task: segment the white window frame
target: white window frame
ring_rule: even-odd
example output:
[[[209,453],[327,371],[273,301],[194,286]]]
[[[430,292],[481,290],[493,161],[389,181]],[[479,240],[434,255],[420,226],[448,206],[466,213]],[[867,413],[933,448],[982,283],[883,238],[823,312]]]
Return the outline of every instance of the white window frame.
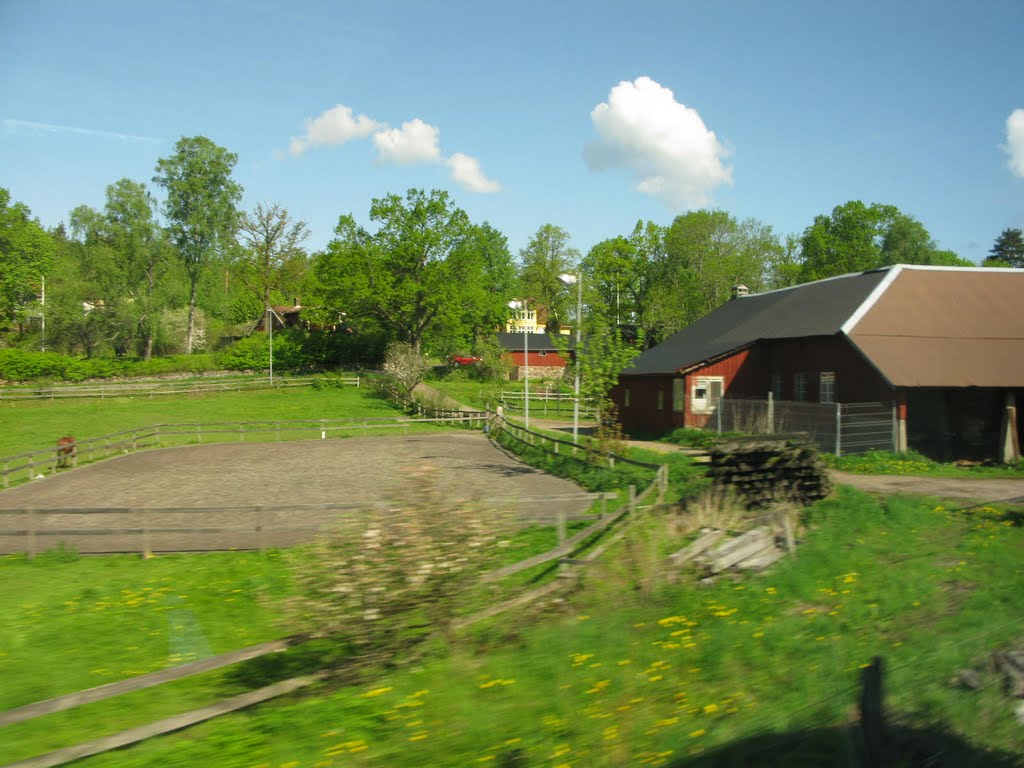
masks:
[[[724,394],[724,376],[702,376],[692,378],[691,391],[691,411],[696,414],[709,414],[714,412]],[[718,397],[714,396],[715,385],[718,385]]]
[[[835,403],[835,393],[836,375],[834,371],[822,371],[819,375],[819,401],[822,403]]]

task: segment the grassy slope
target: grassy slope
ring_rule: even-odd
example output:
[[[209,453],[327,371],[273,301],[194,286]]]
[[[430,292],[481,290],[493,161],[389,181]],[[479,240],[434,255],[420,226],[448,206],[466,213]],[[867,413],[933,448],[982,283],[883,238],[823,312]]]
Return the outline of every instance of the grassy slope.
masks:
[[[811,513],[811,530],[797,556],[764,576],[702,588],[654,585],[640,555],[591,578],[588,588],[561,611],[528,623],[520,613],[472,631],[448,656],[355,688],[328,689],[225,717],[189,731],[83,762],[90,766],[248,766],[545,765],[662,765],[759,734],[825,727],[845,723],[854,704],[860,667],[877,654],[886,657],[888,706],[899,717],[915,725],[951,724],[970,741],[1000,750],[1022,750],[1024,741],[993,678],[977,694],[950,688],[946,681],[960,668],[981,662],[992,650],[1021,635],[1019,595],[1024,587],[1024,530],[987,507],[965,516],[919,500],[893,499],[883,503],[845,488],[836,499],[818,505]],[[824,753],[845,748],[840,741],[804,739],[788,764],[819,765]]]

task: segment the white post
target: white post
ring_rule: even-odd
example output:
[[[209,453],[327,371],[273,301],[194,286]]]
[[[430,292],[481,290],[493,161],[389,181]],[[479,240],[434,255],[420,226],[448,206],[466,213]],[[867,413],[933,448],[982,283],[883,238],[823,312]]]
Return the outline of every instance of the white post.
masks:
[[[581,341],[582,306],[582,272],[578,271],[577,276],[578,298],[576,324],[576,348],[574,352],[574,365],[575,369],[574,394],[573,443],[578,445],[579,413],[580,389],[580,378],[579,357]]]
[[[774,433],[774,392],[768,391],[767,402],[766,430],[768,434]]]
[[[274,314],[272,309],[269,305],[267,308],[269,326],[268,324],[269,342],[269,380],[272,385],[273,379],[273,335],[272,331]]]
[[[841,404],[836,402],[835,407],[835,454],[838,458],[841,454]]]
[[[529,415],[530,402],[529,401],[529,368],[528,345],[528,331],[524,322],[524,358],[525,366],[524,371],[525,393],[525,404],[524,408],[525,418],[525,426],[528,431],[530,426]],[[524,309],[524,315],[526,310]]]

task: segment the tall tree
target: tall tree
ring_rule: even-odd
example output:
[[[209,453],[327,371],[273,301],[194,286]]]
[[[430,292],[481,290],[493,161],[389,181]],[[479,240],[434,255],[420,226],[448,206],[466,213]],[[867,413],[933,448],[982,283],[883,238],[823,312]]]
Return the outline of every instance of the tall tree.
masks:
[[[371,201],[370,217],[379,227],[371,236],[351,215],[341,216],[334,239],[314,262],[324,301],[335,311],[344,311],[365,329],[368,320],[394,340],[407,342],[418,352],[424,344],[440,350],[452,330],[461,335],[467,333],[467,317],[479,316],[487,292],[480,290],[485,280],[485,259],[469,243],[475,232],[466,213],[452,203],[447,192],[440,190],[426,192],[414,189],[408,191],[404,200],[395,194]],[[493,240],[494,230],[485,239]]]
[[[570,234],[562,228],[549,223],[541,226],[524,249],[520,250],[520,290],[524,298],[529,298],[548,309],[550,322],[558,323],[565,320],[570,306],[575,307],[575,301],[571,300],[558,278],[560,274],[575,270],[580,260],[579,251],[569,246]]]
[[[805,282],[855,272],[865,271],[895,264],[952,265],[971,266],[970,262],[961,259],[951,252],[940,250],[924,226],[914,218],[900,212],[895,206],[879,204],[865,205],[856,199],[834,208],[830,216],[818,215],[811,226],[805,230],[801,240],[801,260],[800,281]]]
[[[778,260],[782,247],[769,226],[753,219],[739,221],[724,211],[698,210],[676,217],[665,236],[665,257],[657,271],[654,283],[654,310],[650,319],[658,338],[663,338],[706,314],[730,299],[734,285],[743,284],[755,292],[764,290],[769,283],[772,264]]]
[[[5,331],[17,322],[28,306],[36,306],[40,294],[42,278],[51,266],[55,251],[54,240],[38,221],[32,218],[30,209],[23,204],[11,201],[8,189],[0,188],[0,331]]]
[[[1020,228],[1007,228],[997,238],[986,260],[986,264],[1001,265],[1018,268],[1024,268],[1024,235]]]
[[[253,211],[242,216],[239,226],[239,234],[243,247],[238,253],[236,267],[240,278],[246,286],[261,302],[264,309],[270,305],[272,292],[300,285],[308,265],[306,255],[300,246],[310,235],[305,221],[295,221],[286,209],[276,204],[265,206],[260,202]]]
[[[188,277],[190,287],[186,351],[191,354],[195,335],[195,313],[199,282],[209,261],[225,251],[231,243],[238,225],[237,205],[242,196],[242,188],[230,176],[238,157],[203,136],[184,137],[177,142],[174,155],[159,160],[153,181],[166,191],[165,211],[171,240],[177,249]]]
[[[141,354],[147,360],[152,356],[157,317],[164,304],[158,297],[162,294],[160,279],[166,272],[168,253],[167,243],[156,220],[156,203],[143,184],[124,178],[107,188],[103,220],[104,234],[111,244],[120,279],[121,314],[132,322],[134,333],[140,340]]]

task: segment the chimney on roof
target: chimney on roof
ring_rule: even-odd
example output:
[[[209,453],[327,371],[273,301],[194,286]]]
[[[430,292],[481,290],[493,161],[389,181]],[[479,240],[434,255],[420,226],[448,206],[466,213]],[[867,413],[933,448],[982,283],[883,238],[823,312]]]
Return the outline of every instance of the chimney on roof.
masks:
[[[744,284],[738,284],[732,287],[732,300],[740,297],[749,295],[749,288]]]

